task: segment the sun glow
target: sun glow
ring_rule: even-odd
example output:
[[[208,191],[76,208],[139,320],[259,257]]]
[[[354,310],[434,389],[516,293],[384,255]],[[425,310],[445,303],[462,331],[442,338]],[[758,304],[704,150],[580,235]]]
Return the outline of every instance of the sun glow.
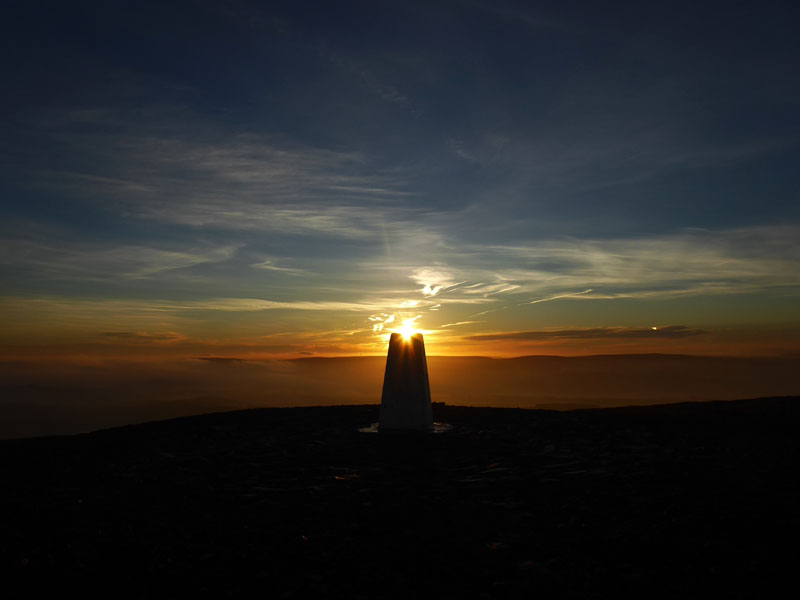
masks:
[[[416,318],[408,319],[403,321],[401,326],[397,329],[397,333],[401,334],[405,340],[409,340],[414,334],[419,332],[420,330],[416,329],[414,326]]]

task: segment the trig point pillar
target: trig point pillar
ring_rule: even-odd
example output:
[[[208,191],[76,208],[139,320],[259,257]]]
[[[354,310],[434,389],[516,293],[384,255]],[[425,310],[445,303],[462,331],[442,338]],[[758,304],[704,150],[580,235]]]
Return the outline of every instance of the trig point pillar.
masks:
[[[407,338],[397,333],[392,333],[390,339],[383,387],[379,421],[379,430],[406,430],[427,431],[433,429],[433,422],[429,382],[423,336],[418,333]]]

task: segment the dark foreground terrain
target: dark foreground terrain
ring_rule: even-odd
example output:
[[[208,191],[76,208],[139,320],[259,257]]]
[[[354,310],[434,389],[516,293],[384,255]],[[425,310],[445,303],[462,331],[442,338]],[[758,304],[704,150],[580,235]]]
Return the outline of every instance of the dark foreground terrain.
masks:
[[[0,442],[0,556],[4,597],[64,596],[126,598],[257,597],[272,598],[405,598],[608,597],[677,598],[702,593],[708,598],[769,598],[782,582],[795,590],[800,528],[800,397],[565,412],[437,407],[436,419],[454,425],[449,433],[424,436],[397,436],[357,432],[377,419],[377,406],[253,410],[184,418],[73,436]]]

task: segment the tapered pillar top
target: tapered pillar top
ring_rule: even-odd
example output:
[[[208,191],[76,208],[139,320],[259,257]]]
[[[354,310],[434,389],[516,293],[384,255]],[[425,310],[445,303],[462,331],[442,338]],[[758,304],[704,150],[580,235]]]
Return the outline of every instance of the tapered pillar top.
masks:
[[[379,430],[411,430],[424,431],[432,429],[433,425],[430,390],[423,336],[420,332],[407,336],[397,333],[392,333],[390,339],[384,380],[379,423]]]

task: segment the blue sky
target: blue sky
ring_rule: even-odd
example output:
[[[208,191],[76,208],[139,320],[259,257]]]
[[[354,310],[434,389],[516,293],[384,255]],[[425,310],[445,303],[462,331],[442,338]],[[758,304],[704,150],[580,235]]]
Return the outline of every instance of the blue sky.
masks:
[[[792,3],[654,3],[312,2],[196,2],[167,3],[12,3],[4,21],[0,167],[3,345],[7,352],[79,345],[87,352],[131,347],[251,355],[380,353],[386,331],[410,318],[439,352],[503,354],[618,351],[795,352],[800,256],[797,197],[800,120],[799,56]]]

